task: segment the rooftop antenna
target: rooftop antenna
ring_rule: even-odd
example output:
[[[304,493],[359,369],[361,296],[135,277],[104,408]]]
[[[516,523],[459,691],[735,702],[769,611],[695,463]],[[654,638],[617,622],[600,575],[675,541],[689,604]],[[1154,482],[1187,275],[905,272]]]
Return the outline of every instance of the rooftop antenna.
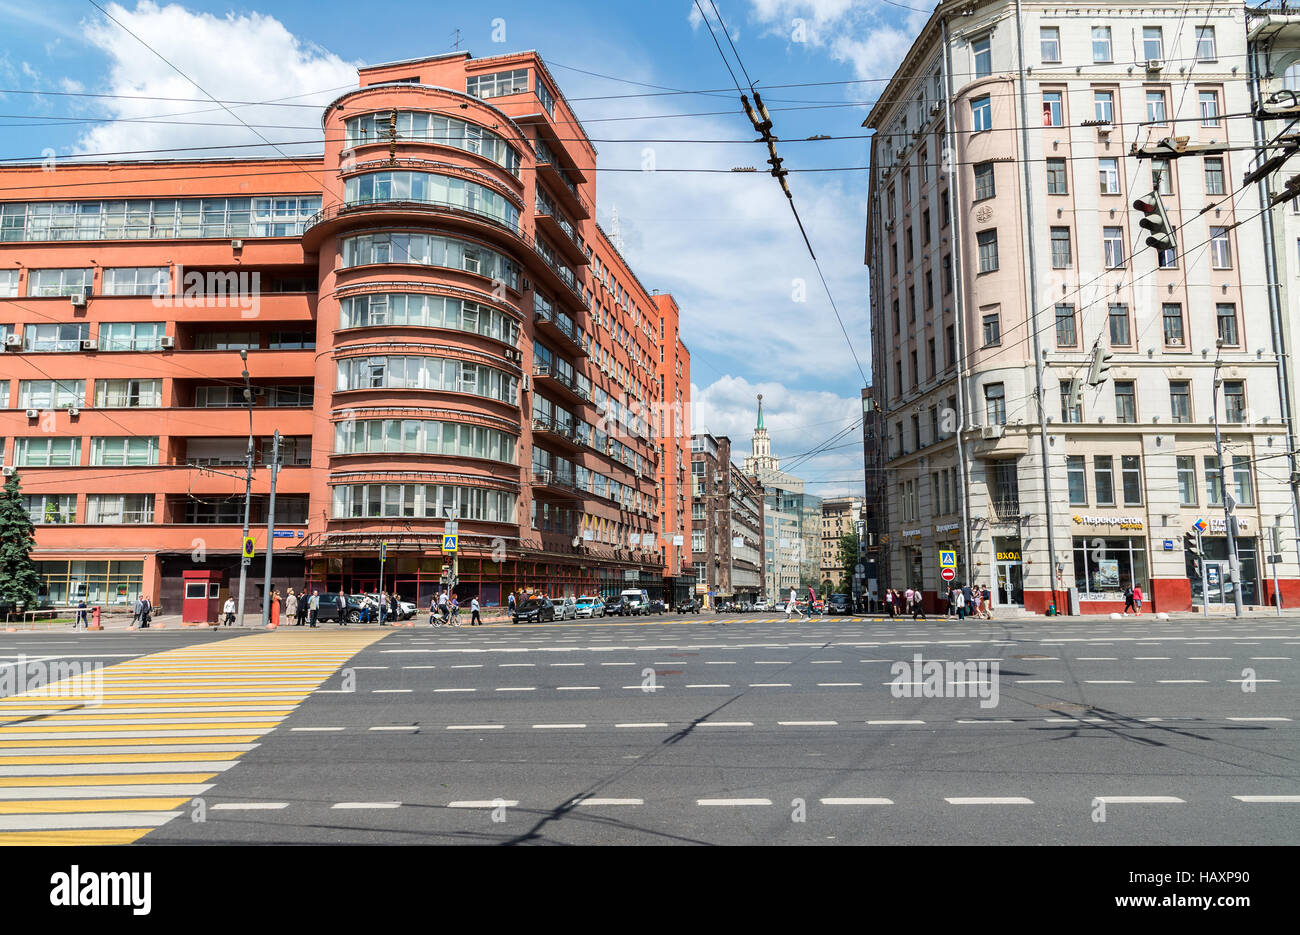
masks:
[[[611,227],[610,238],[616,249],[621,253],[625,253],[621,231],[617,207],[616,205],[611,205]]]
[[[458,26],[454,31],[453,35],[454,37],[454,49],[458,51],[459,49],[461,38],[461,31]]]

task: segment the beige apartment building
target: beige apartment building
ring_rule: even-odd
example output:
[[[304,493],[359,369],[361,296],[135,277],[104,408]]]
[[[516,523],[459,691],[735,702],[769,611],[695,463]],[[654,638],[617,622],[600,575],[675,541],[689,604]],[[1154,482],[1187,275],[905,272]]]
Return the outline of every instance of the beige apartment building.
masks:
[[[1246,604],[1267,604],[1274,596],[1268,534],[1279,523],[1292,535],[1289,412],[1280,390],[1282,347],[1271,318],[1257,195],[1240,184],[1254,157],[1245,8],[1232,2],[1059,4],[1055,3],[940,2],[865,122],[874,131],[866,251],[870,272],[875,388],[884,428],[887,502],[882,554],[894,585],[919,586],[935,601],[941,549],[957,552],[957,579],[990,584],[996,604],[1043,612],[1053,601],[1063,611],[1071,591],[1083,613],[1121,609],[1125,586],[1139,584],[1156,610],[1186,610],[1202,600],[1231,603],[1237,587]],[[1149,248],[1132,201],[1158,188],[1178,240],[1175,251]],[[1211,149],[1164,160],[1137,159],[1131,151],[1174,136]],[[1294,547],[1287,546],[1277,567],[1284,604],[1300,598]],[[1223,487],[1235,505],[1240,582],[1231,579]],[[1111,355],[1096,386],[1087,381],[1096,354]],[[1213,432],[1218,419],[1227,483],[1223,484]],[[1199,563],[1193,534],[1199,521],[1205,526]]]
[[[833,497],[823,499],[821,505],[821,581],[831,581],[833,587],[837,590],[849,582],[855,568],[845,568],[840,561],[840,544],[843,537],[857,533],[857,523],[863,516],[863,499],[856,497]]]

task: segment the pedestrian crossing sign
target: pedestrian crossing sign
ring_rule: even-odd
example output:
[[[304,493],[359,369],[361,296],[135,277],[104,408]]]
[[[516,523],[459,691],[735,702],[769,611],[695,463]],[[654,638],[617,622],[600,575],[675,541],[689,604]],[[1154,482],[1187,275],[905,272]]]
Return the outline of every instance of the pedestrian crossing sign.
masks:
[[[956,567],[956,550],[940,550],[939,552],[939,565],[941,569]]]
[[[442,540],[442,551],[446,553],[456,553],[458,550],[458,535],[443,535]]]

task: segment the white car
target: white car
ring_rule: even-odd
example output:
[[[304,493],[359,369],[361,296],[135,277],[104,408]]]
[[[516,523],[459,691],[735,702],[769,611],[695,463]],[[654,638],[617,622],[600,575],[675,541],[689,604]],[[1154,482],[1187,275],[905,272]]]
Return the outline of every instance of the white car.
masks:
[[[577,619],[577,611],[576,604],[573,598],[558,598],[552,599],[552,605],[554,609],[554,619],[558,620],[573,619]]]
[[[578,598],[575,605],[576,613],[576,618],[587,618],[604,617],[606,614],[604,601],[599,597],[584,596]]]
[[[648,593],[642,589],[627,589],[622,592],[621,597],[627,601],[630,606],[628,611],[629,615],[645,615],[649,613],[649,600]]]

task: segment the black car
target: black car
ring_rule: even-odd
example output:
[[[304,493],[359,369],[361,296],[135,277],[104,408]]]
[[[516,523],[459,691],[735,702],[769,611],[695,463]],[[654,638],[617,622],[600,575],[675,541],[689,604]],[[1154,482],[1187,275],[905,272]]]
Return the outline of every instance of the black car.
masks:
[[[532,598],[517,606],[513,618],[514,624],[525,623],[537,623],[553,621],[555,616],[554,606],[550,600],[538,598]]]
[[[664,614],[669,609],[663,600],[654,599],[649,602],[646,613],[656,613],[660,615]]]
[[[360,595],[347,595],[335,592],[324,592],[319,595],[319,606],[317,614],[317,621],[335,621],[354,624],[360,621],[364,598]]]
[[[606,602],[605,611],[607,616],[628,615],[631,610],[630,602],[625,598],[614,598]]]
[[[826,612],[831,615],[841,614],[842,615],[852,615],[852,605],[848,595],[839,593],[831,595],[828,603]]]
[[[700,614],[701,606],[699,599],[691,598],[679,603],[676,609],[676,613],[683,614],[693,613]]]

